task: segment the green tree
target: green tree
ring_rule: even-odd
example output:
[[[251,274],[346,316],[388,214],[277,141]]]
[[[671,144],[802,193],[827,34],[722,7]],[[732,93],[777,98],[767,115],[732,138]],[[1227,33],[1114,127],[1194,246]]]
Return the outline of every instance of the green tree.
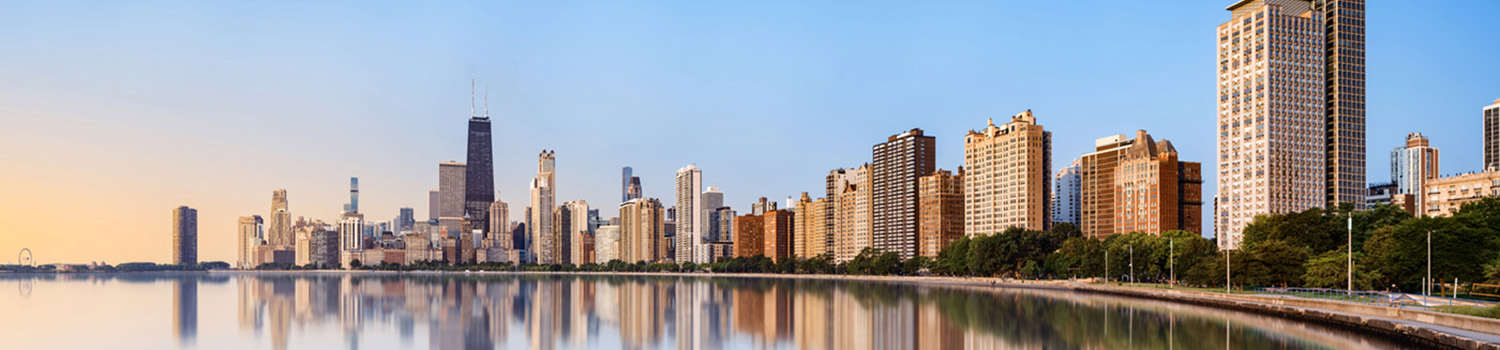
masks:
[[[969,271],[967,265],[967,258],[969,254],[969,248],[971,240],[966,236],[958,239],[952,242],[939,253],[933,268],[933,272],[937,274],[953,276],[964,275],[969,275]]]
[[[1342,247],[1317,255],[1308,260],[1305,266],[1305,272],[1302,278],[1302,286],[1312,288],[1324,288],[1343,289],[1348,287],[1348,259],[1347,252]],[[1354,277],[1354,289],[1359,290],[1370,290],[1379,289],[1380,276],[1365,266],[1356,266]]]

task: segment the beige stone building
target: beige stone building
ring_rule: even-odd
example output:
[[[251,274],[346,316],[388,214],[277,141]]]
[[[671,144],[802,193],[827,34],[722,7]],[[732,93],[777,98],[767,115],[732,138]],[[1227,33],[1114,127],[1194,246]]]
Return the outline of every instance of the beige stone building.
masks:
[[[1117,206],[1115,200],[1116,170],[1121,157],[1130,146],[1138,140],[1129,138],[1125,135],[1120,134],[1095,140],[1095,151],[1084,155],[1079,159],[1080,169],[1079,197],[1081,206],[1079,227],[1084,236],[1102,239],[1115,233],[1115,215]]]
[[[795,231],[793,237],[793,255],[799,258],[809,258],[825,254],[832,256],[831,247],[827,245],[829,234],[826,223],[827,219],[826,211],[829,207],[829,201],[825,198],[820,198],[816,200],[811,199],[807,192],[803,192],[795,207]]]
[[[1215,234],[1221,249],[1237,249],[1242,238],[1242,229],[1258,215],[1291,213],[1311,208],[1324,207],[1329,200],[1327,147],[1329,143],[1325,117],[1326,109],[1324,13],[1303,0],[1244,0],[1230,6],[1231,20],[1218,26],[1216,34],[1218,188],[1215,200]],[[1361,194],[1367,193],[1361,180]]]
[[[1434,179],[1427,182],[1423,192],[1425,215],[1434,217],[1449,216],[1460,208],[1463,204],[1476,201],[1487,196],[1500,196],[1500,168],[1491,168],[1484,171]]]
[[[970,237],[1000,233],[1011,227],[1019,227],[1031,230],[1044,230],[1050,227],[1051,134],[1038,124],[1032,112],[1028,110],[1012,117],[1008,123],[996,127],[992,119],[984,130],[970,130],[965,137],[964,224],[965,234]]]
[[[964,168],[959,167],[956,174],[946,170],[938,170],[919,179],[919,255],[934,258],[953,241],[964,235],[964,205],[963,188]]]
[[[662,243],[664,234],[665,210],[658,199],[651,198],[637,198],[620,204],[620,217],[621,221],[620,230],[619,259],[626,262],[631,263],[642,261],[655,262],[665,259],[666,250]]]
[[[840,170],[836,183],[834,210],[834,240],[835,244],[834,257],[837,262],[846,262],[853,259],[864,248],[871,247],[871,226],[870,203],[872,193],[870,183],[871,166],[866,164],[857,168]]]

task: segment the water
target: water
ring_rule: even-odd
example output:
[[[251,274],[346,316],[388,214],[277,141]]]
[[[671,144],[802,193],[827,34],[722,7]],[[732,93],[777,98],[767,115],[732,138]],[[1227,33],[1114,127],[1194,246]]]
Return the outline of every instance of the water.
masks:
[[[1324,326],[1247,313],[1147,300],[1058,291],[931,284],[867,282],[777,278],[472,274],[468,275],[375,275],[332,273],[280,274],[125,274],[0,276],[0,349],[542,349],[749,349],[772,348],[877,349],[1371,349],[1413,348],[1377,337]]]

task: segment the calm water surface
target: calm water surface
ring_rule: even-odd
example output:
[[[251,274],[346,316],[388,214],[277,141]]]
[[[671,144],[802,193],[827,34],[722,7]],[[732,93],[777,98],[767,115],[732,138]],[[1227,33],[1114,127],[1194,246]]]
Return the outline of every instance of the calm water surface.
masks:
[[[759,349],[763,348],[868,349],[1374,349],[1412,348],[1376,337],[1323,326],[1239,312],[1145,300],[1058,291],[899,283],[724,277],[529,275],[373,275],[330,273],[299,274],[157,274],[0,276],[0,349],[581,349]]]

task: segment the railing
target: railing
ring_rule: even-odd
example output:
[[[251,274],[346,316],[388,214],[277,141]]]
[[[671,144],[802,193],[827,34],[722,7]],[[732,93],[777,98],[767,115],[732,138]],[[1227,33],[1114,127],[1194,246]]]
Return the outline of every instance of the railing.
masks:
[[[1436,295],[1424,296],[1419,294],[1373,291],[1354,291],[1338,289],[1316,288],[1300,288],[1288,287],[1286,288],[1261,288],[1256,291],[1261,294],[1282,295],[1305,298],[1325,299],[1370,304],[1393,307],[1428,309],[1435,307],[1460,306],[1474,306],[1483,307],[1495,305],[1494,302],[1447,297]]]

